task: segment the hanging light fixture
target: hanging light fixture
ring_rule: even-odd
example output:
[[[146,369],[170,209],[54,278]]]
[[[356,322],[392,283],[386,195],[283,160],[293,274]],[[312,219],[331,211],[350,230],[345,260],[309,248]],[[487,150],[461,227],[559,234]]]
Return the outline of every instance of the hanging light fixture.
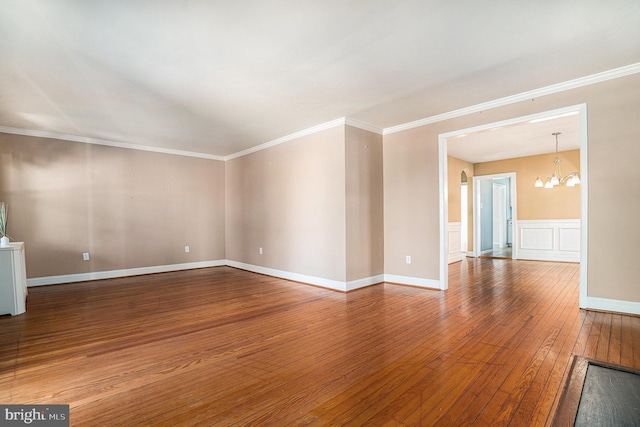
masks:
[[[554,160],[554,171],[551,177],[547,177],[544,181],[539,175],[535,182],[535,187],[553,188],[554,187],[563,184],[569,187],[572,187],[580,183],[579,172],[573,172],[563,178],[560,171],[560,160],[558,156],[558,136],[562,133],[556,132],[551,135],[554,135],[556,139],[556,156]]]

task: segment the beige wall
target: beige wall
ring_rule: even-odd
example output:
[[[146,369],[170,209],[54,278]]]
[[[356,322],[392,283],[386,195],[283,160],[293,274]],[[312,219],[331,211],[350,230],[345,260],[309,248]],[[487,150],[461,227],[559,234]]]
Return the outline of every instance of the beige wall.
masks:
[[[241,157],[226,162],[226,252],[228,260],[289,272],[339,281],[346,281],[345,217],[346,213],[345,190],[345,129],[341,126],[307,136]],[[259,247],[263,247],[263,255],[259,254]]]
[[[383,273],[383,206],[382,135],[349,126],[340,126],[228,161],[226,175],[227,258],[233,261],[273,269],[343,282],[372,277]],[[259,247],[263,247],[263,255],[259,254]]]
[[[337,127],[224,163],[215,161],[54,140],[0,134],[0,199],[10,204],[8,232],[16,240],[26,241],[29,277],[88,272],[228,258],[247,263],[341,281],[379,272],[375,255],[378,245],[376,201],[377,158],[373,151],[362,158],[356,152],[363,140],[376,139],[342,127]],[[445,133],[586,102],[588,113],[588,236],[588,296],[640,302],[640,270],[635,245],[640,239],[640,224],[625,217],[640,209],[640,168],[636,167],[640,156],[640,75],[637,74],[386,135],[383,139],[384,274],[439,280],[439,236],[438,135]],[[367,204],[371,208],[365,222],[372,228],[356,231],[356,218]],[[369,241],[373,243],[370,264],[356,252]],[[356,201],[348,198],[363,184],[370,185],[370,193]],[[92,261],[82,262],[81,252],[91,252]],[[413,264],[405,264],[405,255],[412,255]],[[360,172],[351,175],[357,159]],[[184,254],[185,244],[191,245],[191,254]],[[354,232],[358,243],[350,242]],[[261,245],[265,255],[257,254]]]
[[[625,213],[640,210],[640,197],[629,197],[640,193],[640,169],[637,165],[640,154],[640,74],[629,76],[530,100],[404,131],[386,135],[384,141],[385,241],[385,273],[439,279],[438,170],[438,135],[443,133],[583,103],[587,103],[588,127],[589,188],[588,205],[588,238],[588,296],[640,302],[640,265],[637,261],[636,242],[640,241],[640,224],[625,219]],[[404,256],[410,252],[417,254],[412,265],[404,265]],[[613,186],[609,182],[621,184]]]
[[[9,203],[8,231],[13,240],[26,242],[27,274],[30,278],[224,259],[224,162],[41,138],[0,134],[0,199]],[[90,261],[83,261],[82,252],[90,252]],[[190,253],[184,253],[184,245],[190,245]]]
[[[424,128],[415,128],[406,131],[385,135],[383,143],[384,187],[384,222],[385,274],[438,280],[439,262],[439,221],[438,152],[437,133],[425,134]],[[408,255],[412,257],[412,263],[407,265],[404,258]],[[431,127],[436,133],[440,129],[437,125]],[[435,137],[435,144],[430,137]]]
[[[346,139],[345,143],[346,155],[346,241],[347,281],[355,280],[384,274],[383,178],[382,147],[382,135],[346,125]]]
[[[555,153],[536,156],[532,156],[475,164],[475,176],[512,172],[516,172],[517,219],[525,220],[542,219],[580,219],[580,186],[568,187],[563,185],[548,189],[534,187],[535,178],[549,176],[553,173]],[[572,150],[558,153],[558,157],[561,161],[561,173],[565,175],[572,172],[580,172],[580,150]]]

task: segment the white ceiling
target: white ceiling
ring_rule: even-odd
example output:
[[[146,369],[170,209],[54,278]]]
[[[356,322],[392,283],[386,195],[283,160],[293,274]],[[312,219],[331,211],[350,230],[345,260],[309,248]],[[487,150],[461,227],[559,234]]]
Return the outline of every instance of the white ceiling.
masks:
[[[414,0],[231,1],[73,0],[0,0],[0,126],[59,133],[133,144],[225,156],[325,122],[347,117],[385,128],[631,64],[640,62],[640,1],[636,0]]]
[[[558,151],[576,150],[580,148],[580,117],[577,111],[573,113],[546,117],[500,127],[493,127],[480,131],[458,135],[447,139],[447,154],[461,159],[471,163],[477,163],[549,153],[556,150],[556,140],[553,133],[558,132]]]

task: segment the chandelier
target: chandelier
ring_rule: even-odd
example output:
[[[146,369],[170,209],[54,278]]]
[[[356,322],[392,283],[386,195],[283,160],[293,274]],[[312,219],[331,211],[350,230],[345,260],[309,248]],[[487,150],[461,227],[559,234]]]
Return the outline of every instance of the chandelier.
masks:
[[[551,135],[554,135],[556,139],[556,156],[554,160],[554,172],[551,177],[546,177],[544,182],[539,175],[535,182],[535,187],[553,188],[554,187],[563,184],[569,187],[572,187],[580,183],[579,172],[573,172],[564,177],[562,177],[560,170],[560,160],[558,157],[558,136],[562,133],[556,132]]]

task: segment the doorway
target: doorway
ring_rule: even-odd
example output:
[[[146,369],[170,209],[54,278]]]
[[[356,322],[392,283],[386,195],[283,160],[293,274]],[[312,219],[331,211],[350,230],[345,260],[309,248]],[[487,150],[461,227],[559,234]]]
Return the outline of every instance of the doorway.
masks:
[[[588,236],[588,166],[587,109],[585,103],[510,119],[444,133],[438,135],[439,145],[439,196],[440,216],[440,289],[444,290],[448,289],[448,250],[449,246],[447,229],[448,209],[447,201],[448,187],[447,171],[448,139],[462,136],[468,133],[493,129],[497,129],[501,127],[549,120],[569,114],[577,114],[579,118],[580,173],[581,177],[580,190],[580,235]],[[587,308],[588,285],[587,280],[588,256],[588,239],[584,238],[580,240],[580,279],[579,302],[580,308]],[[512,233],[512,246],[517,252],[517,233]],[[512,230],[517,230],[516,226],[512,223]],[[514,221],[516,217],[514,213]]]
[[[473,253],[476,258],[480,256],[516,259],[517,253],[512,249],[516,246],[513,241],[514,234],[513,229],[517,216],[516,191],[516,173],[505,173],[491,175],[477,176],[473,177],[475,193],[473,200],[474,224],[475,235],[473,245]]]

